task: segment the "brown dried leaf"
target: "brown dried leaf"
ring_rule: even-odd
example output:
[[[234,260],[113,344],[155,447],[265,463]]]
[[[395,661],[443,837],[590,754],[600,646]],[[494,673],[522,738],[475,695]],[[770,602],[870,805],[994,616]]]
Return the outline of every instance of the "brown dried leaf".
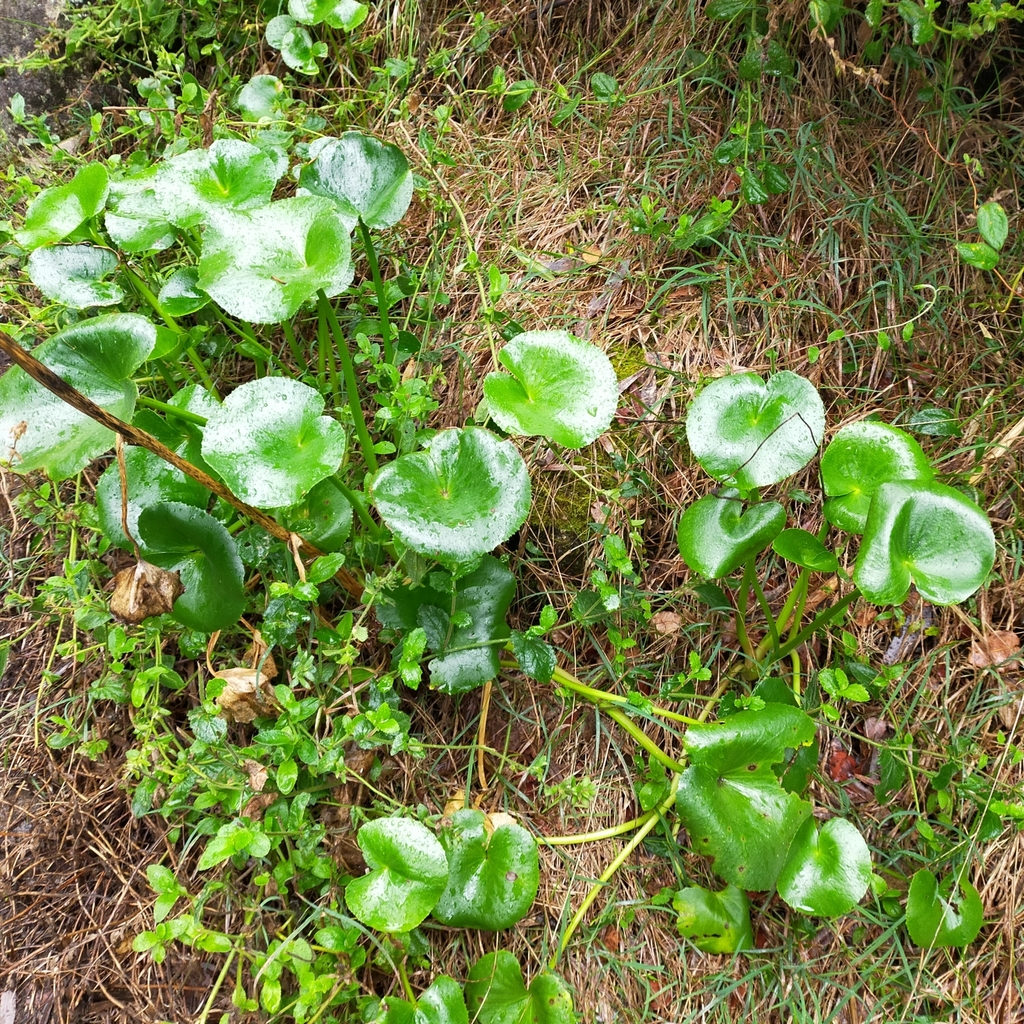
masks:
[[[117,573],[113,581],[114,588],[110,600],[110,610],[117,619],[132,624],[137,624],[148,618],[171,612],[175,601],[185,592],[178,571],[168,571],[141,560],[135,566],[124,569]]]
[[[650,621],[651,625],[658,634],[665,635],[673,635],[679,633],[682,625],[682,619],[679,614],[671,611],[660,611],[653,614]]]
[[[1016,633],[1012,631],[1001,630],[992,632],[979,639],[972,640],[970,653],[968,661],[971,666],[978,668],[984,668],[1001,665],[1020,651],[1021,645]]]
[[[255,669],[243,667],[225,669],[214,673],[214,678],[224,680],[225,686],[216,701],[224,718],[230,722],[241,723],[251,722],[258,717],[268,717],[277,715],[281,710],[268,677],[265,673],[260,673],[258,679]]]
[[[261,793],[265,786],[268,776],[268,769],[255,760],[247,759],[242,763],[249,777],[250,786],[255,793]]]

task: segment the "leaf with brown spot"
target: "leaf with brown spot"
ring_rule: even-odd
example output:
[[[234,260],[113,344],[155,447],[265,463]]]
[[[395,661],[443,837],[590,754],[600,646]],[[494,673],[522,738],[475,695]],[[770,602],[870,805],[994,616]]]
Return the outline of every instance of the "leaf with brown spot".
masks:
[[[113,579],[114,588],[110,600],[110,612],[119,620],[136,625],[147,618],[171,612],[175,601],[185,592],[178,571],[168,571],[141,560],[136,565],[122,570]]]
[[[992,631],[979,639],[972,640],[968,663],[972,666],[978,668],[986,668],[1001,665],[1020,651],[1021,647],[1020,640],[1015,632],[1007,630]]]

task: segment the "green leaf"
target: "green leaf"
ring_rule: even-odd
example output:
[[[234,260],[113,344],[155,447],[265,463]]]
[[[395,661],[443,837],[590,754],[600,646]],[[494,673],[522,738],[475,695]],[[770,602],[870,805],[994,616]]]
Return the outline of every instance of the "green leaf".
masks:
[[[246,122],[258,122],[262,120],[272,120],[280,115],[288,99],[284,84],[276,75],[255,75],[235,96],[235,107]]]
[[[932,482],[908,481],[881,485],[872,501],[854,571],[854,581],[866,599],[880,605],[899,605],[905,600],[912,582],[924,600],[937,605],[957,604],[976,592],[985,582],[994,562],[995,542],[991,525],[984,511],[954,488]]]
[[[728,21],[747,13],[755,6],[755,0],[710,0],[704,10],[704,15],[710,19]]]
[[[690,887],[677,892],[673,900],[673,908],[677,913],[677,929],[682,936],[693,941],[697,948],[705,952],[718,954],[729,953],[755,948],[749,912],[749,902],[745,893],[734,885],[729,885],[717,894],[701,887]]]
[[[950,437],[962,436],[962,431],[958,422],[951,412],[933,405],[927,405],[913,412],[909,418],[908,425],[917,433],[931,436]]]
[[[816,388],[806,379],[787,370],[771,376],[766,384],[755,374],[733,374],[709,384],[692,403],[686,423],[686,431],[691,450],[706,471],[716,479],[731,483],[743,490],[777,483],[802,469],[816,453],[824,430],[824,409]]]
[[[433,910],[433,916],[444,924],[493,931],[509,928],[525,916],[535,899],[539,884],[539,859],[536,841],[526,830],[516,824],[503,824],[488,834],[485,815],[479,810],[465,809],[454,813],[449,827],[442,832],[441,841],[447,854],[449,874],[446,887]]]
[[[753,205],[764,203],[770,198],[770,194],[764,182],[750,167],[741,168],[744,172],[741,179],[741,195],[744,201]]]
[[[107,170],[102,163],[90,163],[80,169],[67,184],[45,189],[28,205],[22,229],[14,233],[15,240],[27,250],[59,241],[69,235],[86,220],[93,217],[102,210],[107,198],[109,186]]]
[[[32,281],[46,297],[76,309],[116,304],[123,299],[124,293],[120,285],[102,280],[117,269],[120,261],[112,251],[89,244],[42,246],[32,252],[27,262],[26,269]]]
[[[325,22],[331,27],[350,32],[364,22],[368,14],[368,5],[352,0],[289,0],[288,10],[292,18],[304,24],[313,25]]]
[[[202,455],[239,498],[258,507],[277,508],[298,504],[314,485],[337,471],[344,455],[346,443],[344,429],[338,421],[323,415],[325,400],[316,390],[298,381],[282,377],[265,377],[241,385],[233,391],[209,418],[204,431]]]
[[[597,72],[591,77],[590,88],[597,102],[604,104],[609,104],[615,102],[619,95],[619,88],[617,80],[613,77],[603,72]]]
[[[434,434],[423,451],[401,456],[380,471],[373,486],[372,499],[384,521],[401,541],[420,553],[448,564],[470,563],[509,538],[521,526],[529,512],[531,491],[529,474],[523,460],[510,442],[498,440],[491,432],[478,428],[455,428]]]
[[[441,975],[418,997],[414,1020],[416,1024],[469,1024],[468,1014],[462,989],[452,978]]]
[[[158,295],[158,303],[166,314],[175,318],[191,315],[208,304],[211,298],[198,287],[199,270],[194,267],[181,267],[168,277]]]
[[[315,44],[306,29],[293,18],[287,15],[279,15],[271,20],[267,25],[265,38],[269,46],[280,50],[282,58],[288,67],[305,74],[315,74],[320,70],[316,59],[327,55],[326,45],[321,43]]]
[[[470,968],[465,988],[466,1000],[470,1019],[477,1024],[575,1024],[576,1019],[570,994],[564,982],[552,972],[543,972],[535,977],[527,989],[517,959],[505,949],[485,955]]]
[[[346,904],[354,916],[364,924],[384,932],[406,932],[419,925],[432,910],[447,883],[448,868],[444,850],[434,835],[419,822],[401,818],[386,818],[373,821],[361,827],[356,838],[370,869],[368,873],[350,882],[345,891]]]
[[[382,229],[394,225],[404,216],[412,197],[413,177],[404,154],[394,145],[386,144],[357,132],[347,132],[340,137],[321,139],[309,149],[314,161],[302,168],[299,180],[300,185],[316,195],[326,197],[334,201],[350,229],[360,218],[369,228]]]
[[[510,373],[492,372],[484,380],[484,391],[490,416],[506,432],[547,438],[569,448],[578,449],[592,442],[609,427],[618,405],[617,377],[608,358],[600,349],[563,331],[530,331],[515,336],[499,353],[498,360]]]
[[[933,872],[922,868],[912,878],[907,900],[907,926],[911,939],[921,948],[964,947],[976,938],[982,926],[984,915],[982,902],[976,888],[962,879],[957,886],[953,876],[947,877],[940,886]]]
[[[828,573],[835,572],[838,567],[837,555],[827,549],[816,536],[802,529],[788,529],[779,534],[772,543],[773,550],[784,559],[802,567],[817,572]]]
[[[500,668],[499,656],[503,641],[511,634],[504,618],[515,592],[515,577],[493,556],[484,556],[476,570],[456,580],[454,596],[449,590],[425,586],[405,586],[381,596],[376,606],[378,617],[383,625],[408,633],[419,627],[426,631],[429,649],[436,655],[428,664],[433,686],[445,693],[467,692],[496,677]]]
[[[786,519],[785,508],[777,502],[763,502],[752,506],[745,512],[737,491],[728,488],[722,495],[708,495],[695,502],[684,511],[677,530],[677,542],[680,553],[690,567],[708,579],[718,579],[730,574],[750,557],[765,549],[784,527]]]
[[[279,522],[290,531],[298,534],[325,552],[340,551],[351,533],[353,510],[352,505],[329,478],[313,486],[302,502],[282,510],[278,515]]]
[[[233,539],[221,523],[200,509],[178,502],[163,502],[145,508],[138,517],[139,541],[146,546],[149,561],[163,568],[180,572],[185,592],[175,603],[172,616],[188,628],[207,633],[227,628],[238,620],[245,608],[244,571]]]
[[[697,852],[713,857],[715,870],[724,880],[749,892],[772,889],[784,864],[794,834],[811,813],[811,804],[784,790],[771,767],[784,760],[786,748],[798,748],[814,740],[815,722],[800,710],[782,704],[769,704],[757,711],[740,711],[718,725],[690,726],[683,739],[691,764],[681,776],[677,799],[677,811],[689,833],[692,846]]]
[[[1002,206],[996,202],[987,202],[977,209],[977,226],[983,240],[995,250],[1000,250],[1004,244],[1008,235],[1009,225],[1007,216]]]
[[[965,243],[959,241],[956,246],[957,251],[963,261],[970,265],[982,270],[993,270],[999,262],[999,254],[995,249],[985,242]]]
[[[541,639],[519,631],[513,631],[511,637],[513,653],[523,673],[530,678],[542,683],[550,682],[556,665],[556,655],[553,647]]]
[[[275,776],[276,785],[279,793],[286,795],[292,792],[298,778],[298,766],[294,758],[287,758],[277,769]]]
[[[827,34],[831,33],[836,26],[845,11],[842,0],[810,0],[809,11],[812,25]]]
[[[174,228],[163,215],[157,193],[157,170],[153,168],[142,175],[111,183],[104,220],[108,235],[117,247],[125,252],[133,253],[166,249],[175,242]]]
[[[863,532],[873,496],[883,483],[902,480],[930,481],[934,475],[930,463],[916,440],[905,432],[889,425],[869,420],[864,420],[841,427],[822,455],[820,469],[825,494],[829,496],[823,508],[826,519],[841,529],[858,534]]]
[[[42,470],[58,481],[73,475],[114,446],[114,434],[37,384],[17,365],[0,377],[0,462],[9,463],[17,473]],[[138,391],[130,377],[147,358],[156,344],[156,327],[146,319],[133,314],[111,314],[81,321],[38,345],[33,354],[60,377],[114,415],[129,422],[132,418]]]
[[[808,818],[794,839],[789,854],[778,880],[779,895],[792,907],[805,913],[835,918],[850,911],[861,899],[867,890],[872,871],[870,852],[860,832],[849,822],[840,818],[832,818],[824,824],[819,832],[813,818]]]
[[[225,311],[241,319],[257,323],[278,323],[292,316],[321,288],[328,297],[339,294],[351,283],[354,274],[348,226],[328,201],[311,195],[286,199],[249,212],[220,213],[213,217],[204,235],[198,287],[209,294]]]
[[[508,86],[502,100],[502,107],[505,112],[514,112],[520,109],[528,103],[536,89],[536,83],[531,80],[518,80]]]

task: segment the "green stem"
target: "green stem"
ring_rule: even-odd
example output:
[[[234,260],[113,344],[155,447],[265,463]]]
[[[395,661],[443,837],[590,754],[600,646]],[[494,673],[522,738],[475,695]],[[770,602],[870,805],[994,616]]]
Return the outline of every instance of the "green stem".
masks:
[[[752,556],[746,563],[736,603],[737,612],[736,621],[736,627],[737,637],[744,653],[753,667],[757,666],[758,660],[752,647],[746,627],[746,621],[749,591],[754,574],[754,559]]]
[[[826,626],[837,618],[853,600],[860,596],[860,590],[854,589],[830,608],[816,616],[809,625],[785,642],[773,656],[769,658],[770,663],[786,656],[802,644],[816,632]]]
[[[364,247],[364,251],[369,265],[377,299],[379,320],[385,361],[389,363],[394,363],[394,354],[391,338],[391,327],[388,312],[386,294],[375,249],[369,229],[360,218],[358,225]]]
[[[140,395],[136,400],[138,405],[160,411],[175,418],[201,426],[206,426],[207,418],[200,415],[159,400]]]
[[[684,770],[685,766],[668,755],[634,723],[627,714],[615,707],[605,707],[604,711],[611,718],[654,758],[676,773]]]
[[[399,977],[408,1002],[415,1006],[417,1002],[407,972],[405,968],[404,959],[396,959],[396,966]]]
[[[755,572],[752,578],[752,584],[756,598],[766,618],[772,649],[777,652],[779,645],[779,633],[777,624]],[[760,651],[760,647],[754,652],[756,657]]]
[[[208,998],[201,1013],[197,1019],[196,1024],[205,1024],[212,1009],[217,996],[227,976],[233,961],[238,951],[236,947],[233,947],[226,958],[223,966],[213,985]]]
[[[369,514],[361,494],[350,488],[338,475],[334,474],[328,479],[350,503],[353,507],[358,517],[373,541],[377,543],[380,539],[380,528]]]
[[[317,335],[319,355],[318,359],[323,371],[327,372],[330,381],[334,406],[340,405],[341,390],[338,377],[337,366],[331,346],[327,320],[322,315],[318,318]]]
[[[309,369],[309,365],[300,345],[298,344],[293,326],[290,321],[284,320],[281,325],[285,338],[297,367],[301,373],[307,373]]]
[[[624,823],[588,833],[551,837],[537,836],[536,840],[539,845],[556,846],[565,846],[582,844],[601,841],[616,837],[630,832],[644,824],[649,819],[650,811],[641,816]]]

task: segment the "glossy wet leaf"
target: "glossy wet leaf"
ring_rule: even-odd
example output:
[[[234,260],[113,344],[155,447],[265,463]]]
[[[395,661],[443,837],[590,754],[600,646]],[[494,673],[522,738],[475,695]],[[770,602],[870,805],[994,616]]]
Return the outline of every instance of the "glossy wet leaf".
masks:
[[[316,195],[327,197],[334,201],[351,228],[360,218],[368,227],[379,229],[390,227],[404,216],[412,197],[413,177],[405,156],[398,147],[355,132],[347,132],[338,138],[321,140],[310,149],[314,159],[301,170],[299,184]]]
[[[513,445],[480,428],[455,428],[437,433],[421,451],[401,456],[381,470],[373,486],[372,500],[389,528],[411,549],[449,564],[472,562],[509,538],[524,523],[530,507],[531,485],[527,468]]]
[[[798,472],[814,457],[823,436],[824,426],[824,409],[816,388],[807,379],[783,370],[764,381],[755,374],[736,374],[724,377],[708,385],[692,403],[685,424],[690,449],[706,471],[716,479],[734,484],[743,491],[776,483]]]
[[[963,432],[955,415],[952,411],[932,405],[926,405],[911,414],[908,421],[908,426],[918,434],[943,437],[961,437]]]
[[[871,505],[852,577],[866,599],[878,605],[899,605],[905,600],[912,583],[925,601],[938,605],[956,604],[974,594],[987,579],[995,558],[995,543],[991,524],[983,511],[960,492],[941,483],[907,482],[883,484],[877,491]]]
[[[694,851],[714,858],[714,869],[726,881],[750,892],[772,889],[784,864],[792,839],[811,812],[810,804],[783,789],[772,767],[784,760],[787,748],[795,749],[814,740],[815,722],[800,710],[782,704],[769,704],[757,711],[740,711],[718,725],[690,726],[683,739],[691,765],[682,773],[677,798],[677,811],[690,836],[690,844]]]
[[[788,529],[779,534],[772,543],[773,550],[784,559],[802,567],[817,572],[826,573],[835,572],[838,566],[837,556],[827,549],[816,536],[803,529]]]
[[[202,449],[204,457],[236,495],[244,501],[262,508],[279,508],[296,504],[319,482],[338,470],[345,451],[345,432],[340,422],[323,415],[324,399],[315,389],[289,378],[265,377],[244,384],[235,389],[213,413],[206,424]]]
[[[957,242],[956,247],[957,251],[963,261],[970,265],[982,270],[992,270],[999,264],[999,252],[986,242],[975,242],[971,243]]]
[[[489,415],[507,433],[545,437],[569,448],[578,449],[592,442],[609,428],[618,404],[617,377],[606,355],[594,345],[576,338],[564,331],[529,331],[516,336],[498,353],[498,360],[509,372],[492,372],[485,378],[484,389]]]
[[[536,90],[536,84],[533,80],[523,79],[510,84],[502,98],[502,109],[509,113],[519,110],[527,104]]]
[[[119,259],[111,250],[88,244],[42,246],[35,249],[29,257],[26,266],[30,279],[46,297],[76,309],[117,304],[125,297],[122,288],[114,282],[103,280],[119,267]]]
[[[805,913],[829,917],[844,915],[860,902],[867,890],[872,872],[870,852],[861,834],[853,824],[841,818],[831,818],[819,830],[811,817],[802,826],[792,842],[786,862],[778,879],[778,894],[792,907]]]
[[[977,224],[979,232],[985,242],[995,250],[1000,250],[1004,244],[1008,235],[1009,225],[1008,218],[1002,206],[996,202],[987,202],[977,209]]]
[[[191,315],[209,303],[210,297],[198,287],[198,269],[194,267],[182,267],[172,273],[161,288],[158,297],[158,302],[165,313],[175,318]]]
[[[677,892],[673,900],[673,908],[677,914],[676,928],[683,937],[689,939],[702,951],[716,954],[737,952],[754,947],[748,900],[746,894],[734,885],[729,885],[722,891],[716,893],[700,887],[689,887]]]
[[[16,241],[27,250],[59,241],[69,235],[86,220],[93,217],[102,210],[107,198],[109,185],[107,172],[103,163],[89,163],[80,169],[68,183],[43,190],[28,206],[22,228],[13,235]]]
[[[958,887],[953,876],[946,877],[940,886],[933,872],[922,868],[913,876],[908,893],[907,908],[907,926],[911,939],[921,948],[962,947],[972,942],[980,931],[984,918],[983,904],[976,888],[965,880],[961,880]]]
[[[266,36],[267,44],[281,51],[281,56],[287,66],[304,74],[316,74],[319,70],[318,59],[328,56],[326,44],[314,41],[305,27],[288,15],[279,15],[267,23]]]
[[[454,598],[449,590],[429,586],[404,586],[381,596],[376,606],[378,617],[382,624],[407,633],[418,627],[426,631],[428,649],[436,656],[428,663],[433,687],[447,693],[467,692],[498,676],[502,642],[511,635],[505,617],[515,592],[515,577],[493,556],[484,556],[476,569],[456,580]]]
[[[144,545],[150,562],[166,569],[179,572],[185,592],[175,603],[172,616],[188,628],[207,633],[231,627],[239,618],[245,609],[244,570],[233,539],[223,524],[202,510],[179,502],[162,502],[145,508],[139,515],[137,525],[140,543]]]
[[[485,815],[480,810],[466,809],[453,813],[450,825],[440,835],[447,854],[449,873],[447,885],[433,911],[433,916],[446,925],[495,931],[510,927],[525,916],[535,899],[539,884],[539,859],[536,840],[524,829],[516,824],[502,824],[488,834]]]
[[[732,573],[750,557],[764,550],[781,531],[786,523],[786,509],[777,502],[763,502],[751,506],[746,510],[735,489],[729,489],[721,495],[708,495],[691,504],[681,516],[677,532],[678,548],[687,565],[708,579],[719,579]]]
[[[326,22],[329,26],[351,32],[367,18],[368,6],[355,0],[289,0],[288,9],[290,16],[299,22],[310,25],[314,25]]]
[[[291,531],[298,534],[324,552],[340,551],[351,532],[353,509],[349,501],[328,478],[312,487],[304,499],[299,503],[284,509],[277,515],[281,524]]]
[[[354,275],[348,229],[329,201],[314,196],[292,197],[246,213],[222,213],[213,218],[204,235],[198,287],[209,294],[224,310],[241,319],[256,323],[278,323],[292,316],[322,288],[328,297],[341,293],[351,282]]]
[[[165,249],[174,243],[176,237],[174,228],[163,214],[157,195],[157,178],[155,168],[142,175],[111,183],[104,221],[108,235],[117,247],[125,252],[134,253]]]
[[[20,367],[14,366],[0,378],[0,459],[18,472],[43,470],[56,480],[72,476],[114,445],[114,434],[77,411],[30,378]],[[147,358],[156,343],[156,329],[149,320],[134,314],[111,314],[84,320],[54,335],[34,350],[33,355],[78,390],[119,418],[131,421],[138,392],[130,377]],[[12,445],[17,452],[11,457]]]
[[[873,496],[882,483],[903,480],[930,480],[934,476],[930,463],[916,440],[903,430],[871,420],[864,420],[841,427],[822,455],[820,465],[823,487],[828,498],[823,509],[826,518],[841,529],[858,534],[863,532]]]
[[[418,997],[416,1011],[415,1024],[470,1024],[462,987],[450,977],[441,975]]]
[[[505,949],[486,955],[476,962],[469,971],[465,989],[466,1001],[470,1019],[478,1024],[576,1024],[571,995],[564,982],[555,974],[549,971],[538,974],[529,986],[525,985],[521,969],[515,957]]]
[[[370,871],[348,883],[345,892],[346,904],[354,916],[364,924],[384,932],[406,932],[419,925],[431,911],[447,882],[448,868],[444,850],[434,835],[424,825],[410,819],[384,818],[367,823],[358,831],[357,840]]]
[[[288,98],[284,83],[275,75],[255,75],[238,93],[235,98],[235,107],[246,122],[258,122],[262,120],[271,120],[279,116]]]

